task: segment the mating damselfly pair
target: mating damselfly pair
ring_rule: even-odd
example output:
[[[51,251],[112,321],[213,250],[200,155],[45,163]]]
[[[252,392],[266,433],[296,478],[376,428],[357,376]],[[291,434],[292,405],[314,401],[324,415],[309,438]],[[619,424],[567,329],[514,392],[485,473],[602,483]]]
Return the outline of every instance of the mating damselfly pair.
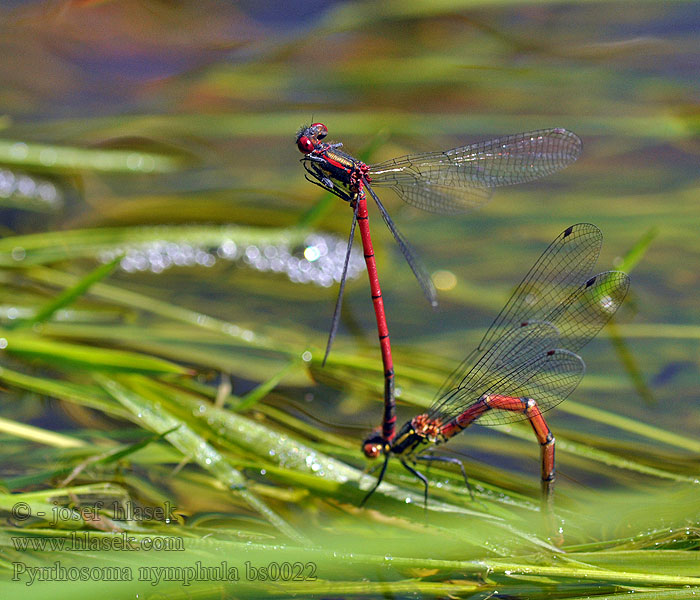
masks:
[[[369,231],[367,199],[369,193],[432,306],[437,306],[436,292],[431,279],[392,220],[373,187],[391,187],[406,203],[432,212],[459,214],[486,203],[494,187],[527,182],[555,172],[574,162],[581,152],[581,139],[565,129],[555,128],[516,134],[440,152],[430,152],[402,157],[369,166],[341,150],[343,144],[324,142],[329,130],[321,123],[315,123],[298,131],[297,144],[308,179],[347,202],[354,211],[345,262],[346,266],[357,225],[360,229],[381,347],[385,381],[383,423],[363,443],[364,454],[370,458],[385,457],[376,483],[363,500],[363,504],[382,482],[390,457],[395,455],[408,470],[423,482],[427,505],[428,480],[416,467],[418,461],[456,462],[466,480],[463,464],[455,458],[436,455],[423,451],[445,442],[474,422],[493,425],[528,419],[541,447],[541,473],[543,496],[549,505],[555,473],[554,437],[541,414],[565,399],[575,389],[585,372],[585,364],[576,352],[596,335],[621,305],[629,286],[629,277],[618,270],[591,275],[602,244],[602,234],[596,226],[584,222],[567,228],[554,240],[535,263],[487,331],[479,345],[442,384],[430,409],[407,422],[397,433],[394,391],[394,370],[387,320]],[[346,276],[342,277],[324,360],[328,356],[337,328]]]

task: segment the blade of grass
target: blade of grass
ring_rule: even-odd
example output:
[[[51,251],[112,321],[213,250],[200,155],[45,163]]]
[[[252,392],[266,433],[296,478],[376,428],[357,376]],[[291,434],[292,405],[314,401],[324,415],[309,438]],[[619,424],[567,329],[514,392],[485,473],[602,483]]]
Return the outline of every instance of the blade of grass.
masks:
[[[56,398],[105,412],[109,415],[122,418],[128,418],[131,414],[104,392],[100,387],[92,385],[78,384],[24,374],[4,367],[0,367],[0,381],[11,386]]]
[[[620,333],[616,323],[612,319],[607,325],[607,330],[612,344],[619,359],[622,364],[624,369],[638,394],[647,405],[652,405],[656,404],[656,400],[650,388],[647,384],[634,356]]]
[[[87,467],[92,464],[110,464],[144,448],[162,439],[169,434],[174,431],[177,427],[171,429],[159,434],[155,434],[139,442],[128,445],[122,445],[116,448],[111,449],[98,455],[92,456],[86,459],[72,469],[68,477],[61,482],[61,487],[68,485],[75,477]]]
[[[616,268],[629,274],[632,270],[645,255],[651,243],[658,235],[659,231],[658,227],[652,226],[646,232],[632,247],[623,257],[621,261],[615,265]]]
[[[627,458],[623,458],[608,452],[557,437],[557,450],[572,453],[579,457],[585,457],[602,463],[611,466],[678,482],[696,483],[698,476],[688,476],[649,466]],[[532,433],[523,427],[514,425],[504,432],[510,435],[524,439],[532,439]]]
[[[87,445],[84,441],[67,435],[37,427],[21,423],[0,417],[0,432],[4,433],[35,442],[59,448],[74,448],[83,447]]]
[[[169,443],[182,452],[185,457],[194,459],[201,467],[215,475],[220,482],[232,492],[242,497],[252,508],[263,516],[284,535],[302,544],[306,544],[307,540],[258,498],[248,491],[245,478],[210,444],[192,430],[187,423],[176,418],[163,408],[155,406],[151,401],[138,395],[117,380],[100,375],[95,375],[95,379],[114,398],[131,411],[137,423],[159,434],[171,430],[171,433],[164,434]]]
[[[524,564],[515,562],[487,561],[491,575],[506,575],[513,578],[522,575],[530,577],[539,576],[573,579],[580,581],[584,580],[590,582],[606,582],[634,586],[700,586],[700,577],[692,575],[688,576],[647,573],[640,573],[628,571],[610,571],[606,570],[566,567]]]
[[[678,448],[695,453],[700,453],[700,441],[683,435],[679,432],[667,431],[658,427],[644,423],[634,419],[610,412],[604,409],[598,408],[578,402],[568,401],[557,406],[557,410],[583,418],[591,420],[626,431]]]
[[[221,334],[225,338],[233,339],[246,346],[266,350],[271,350],[294,356],[299,353],[298,348],[284,343],[278,340],[272,340],[262,335],[199,312],[180,307],[154,298],[103,283],[96,283],[89,289],[89,294],[117,304],[140,310]],[[35,267],[27,270],[26,274],[34,280],[53,285],[64,286],[71,286],[76,284],[78,279],[72,275],[44,267]]]
[[[137,173],[164,173],[176,170],[182,165],[182,160],[169,156],[139,151],[94,149],[31,143],[26,143],[22,141],[0,140],[0,162],[54,172],[91,171]]]
[[[655,400],[652,393],[635,361],[633,353],[629,350],[613,319],[608,325],[607,330],[614,348],[625,370],[641,398],[648,404],[654,404]],[[629,273],[645,255],[651,243],[658,234],[658,227],[651,227],[646,232],[625,255],[616,267],[620,270]]]
[[[100,266],[85,276],[75,285],[66,289],[53,300],[37,311],[32,318],[16,321],[14,325],[10,329],[21,327],[25,327],[46,321],[52,317],[57,311],[64,308],[69,305],[82,295],[95,283],[103,279],[112,273],[123,257],[121,255],[106,264]]]
[[[274,390],[283,378],[292,371],[300,368],[301,360],[293,360],[277,373],[242,397],[232,408],[237,412],[243,412],[250,409],[273,390]]]
[[[25,334],[4,335],[7,344],[4,351],[11,355],[26,359],[37,359],[53,365],[67,365],[75,368],[93,370],[137,372],[159,374],[191,374],[191,371],[174,363],[149,355],[126,351],[73,344],[40,338]]]
[[[6,511],[15,516],[15,520],[20,524],[30,518],[35,518],[67,529],[74,530],[91,526],[85,520],[79,510],[66,507],[66,510],[56,510],[57,505],[62,504],[70,505],[76,497],[85,496],[89,498],[112,498],[122,503],[128,500],[129,496],[125,489],[120,486],[110,483],[98,483],[71,487],[9,494],[0,494],[0,510]]]

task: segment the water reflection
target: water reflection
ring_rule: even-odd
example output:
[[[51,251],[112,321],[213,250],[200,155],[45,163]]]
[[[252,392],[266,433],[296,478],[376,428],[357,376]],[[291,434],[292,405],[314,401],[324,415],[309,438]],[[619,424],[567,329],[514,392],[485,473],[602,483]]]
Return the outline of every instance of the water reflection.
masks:
[[[284,273],[294,283],[310,283],[323,287],[330,287],[341,279],[346,249],[346,240],[323,232],[307,236],[303,244],[295,247],[287,243],[238,245],[232,240],[226,240],[216,247],[169,241],[157,241],[102,251],[99,258],[104,264],[111,261],[121,254],[125,255],[120,264],[121,269],[127,272],[145,272],[160,273],[173,267],[213,266],[220,259],[242,264],[262,272]],[[348,265],[348,278],[353,279],[359,276],[365,266],[361,253],[353,248]]]
[[[37,176],[5,169],[0,169],[0,199],[12,199],[20,206],[24,203],[30,206],[36,205],[52,211],[63,207],[63,195],[51,181]]]

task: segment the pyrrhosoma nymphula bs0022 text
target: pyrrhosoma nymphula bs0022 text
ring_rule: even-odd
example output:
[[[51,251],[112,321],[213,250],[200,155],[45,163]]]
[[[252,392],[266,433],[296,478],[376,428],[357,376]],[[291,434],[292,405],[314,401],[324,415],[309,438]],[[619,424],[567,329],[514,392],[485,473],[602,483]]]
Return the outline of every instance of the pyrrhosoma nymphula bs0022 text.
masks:
[[[432,306],[437,306],[436,292],[430,277],[415,256],[409,244],[397,229],[372,186],[390,187],[408,204],[432,212],[452,214],[463,213],[488,201],[493,187],[522,183],[554,173],[575,161],[581,150],[581,141],[576,135],[564,129],[554,128],[510,135],[449,150],[404,156],[370,166],[342,151],[342,144],[323,142],[329,132],[323,123],[316,123],[300,129],[296,138],[297,146],[304,156],[301,160],[307,172],[307,179],[349,203],[354,212],[343,273],[324,359],[324,364],[337,331],[348,262],[357,224],[360,230],[381,347],[385,382],[382,439],[392,440],[395,434],[394,369],[388,328],[370,234],[366,197],[366,192],[373,198],[381,215]]]
[[[378,429],[363,442],[365,456],[373,458],[383,455],[384,459],[377,482],[364,499],[364,504],[381,483],[391,456],[397,456],[404,467],[423,482],[427,506],[428,480],[415,468],[418,461],[437,461],[457,463],[466,481],[464,467],[458,459],[423,453],[434,446],[443,444],[474,422],[484,425],[497,425],[528,419],[541,446],[541,479],[545,506],[550,507],[555,474],[554,439],[542,413],[564,400],[577,386],[585,371],[585,364],[576,352],[594,337],[622,304],[629,286],[629,277],[623,272],[609,271],[590,276],[602,245],[602,234],[595,225],[584,223],[567,227],[548,247],[527,274],[487,331],[477,349],[464,360],[445,381],[428,411],[409,420],[390,441]]]

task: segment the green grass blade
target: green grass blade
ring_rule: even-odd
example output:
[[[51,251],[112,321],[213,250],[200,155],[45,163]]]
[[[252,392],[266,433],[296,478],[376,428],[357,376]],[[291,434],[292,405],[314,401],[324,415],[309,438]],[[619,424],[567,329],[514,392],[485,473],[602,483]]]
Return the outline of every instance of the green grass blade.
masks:
[[[623,430],[659,442],[687,451],[700,454],[700,441],[682,434],[676,431],[668,431],[656,426],[643,423],[636,419],[631,418],[579,402],[568,401],[557,406],[557,410],[561,411]]]
[[[644,256],[652,243],[659,233],[658,227],[651,227],[646,232],[623,257],[621,261],[616,266],[619,270],[630,273]]]
[[[134,173],[165,173],[174,171],[181,167],[183,161],[173,157],[139,151],[93,149],[32,143],[27,143],[20,141],[0,140],[0,163],[15,165],[53,172],[65,172],[88,171]]]
[[[86,446],[86,442],[77,438],[56,432],[33,426],[13,421],[0,417],[0,432],[39,443],[60,448],[77,448]]]
[[[52,527],[73,530],[84,528],[90,528],[90,523],[86,521],[80,511],[71,507],[73,501],[81,496],[110,500],[122,503],[128,501],[128,495],[125,489],[120,486],[110,483],[98,483],[84,485],[10,494],[0,494],[0,510],[13,514],[20,508],[19,517],[15,517],[16,522],[25,526],[29,525],[34,521],[50,523]],[[59,506],[64,506],[66,510],[55,510]]]
[[[98,386],[72,383],[48,378],[29,375],[12,370],[6,367],[0,367],[0,381],[10,386],[64,400],[101,411],[109,415],[122,418],[130,415]]]
[[[294,370],[299,369],[301,364],[301,360],[294,360],[277,373],[244,396],[232,407],[239,412],[243,412],[251,408],[272,391],[280,382],[285,376]]]
[[[80,369],[119,372],[136,372],[158,374],[178,374],[183,375],[192,373],[187,369],[175,364],[153,356],[126,351],[73,344],[36,337],[29,335],[8,333],[4,337],[7,342],[5,352],[14,356],[28,360],[39,360],[45,363],[67,366]]]
[[[694,483],[698,480],[698,476],[685,475],[643,464],[629,458],[624,458],[611,453],[569,440],[557,438],[557,450],[574,454],[578,457],[583,457],[611,466],[677,482]],[[532,432],[522,426],[515,426],[506,431],[508,435],[525,439],[532,439]]]
[[[216,332],[226,338],[233,339],[245,346],[284,353],[294,356],[299,354],[298,347],[254,333],[248,329],[210,316],[119,287],[103,283],[96,283],[90,289],[89,293],[104,300],[191,325],[202,329]],[[43,283],[68,287],[76,284],[79,279],[72,275],[44,267],[34,267],[27,272],[28,276]]]
[[[302,543],[306,539],[248,490],[245,478],[210,444],[197,434],[184,422],[174,417],[163,408],[155,406],[151,401],[138,395],[120,382],[97,374],[96,379],[110,395],[131,411],[136,422],[159,434],[164,434],[169,443],[182,452],[185,457],[193,459],[204,469],[212,473],[226,488],[239,495],[255,510],[265,517],[287,537]]]
[[[69,305],[88,291],[91,286],[111,274],[119,263],[122,257],[120,256],[111,261],[98,267],[84,277],[75,285],[70,288],[66,289],[61,293],[52,301],[37,311],[35,315],[29,319],[17,321],[15,327],[24,327],[49,320],[57,311],[62,309]]]
[[[656,403],[654,396],[642,373],[632,352],[621,335],[618,327],[613,319],[607,325],[607,329],[611,342],[620,361],[632,384],[637,392],[646,404],[651,405]]]

